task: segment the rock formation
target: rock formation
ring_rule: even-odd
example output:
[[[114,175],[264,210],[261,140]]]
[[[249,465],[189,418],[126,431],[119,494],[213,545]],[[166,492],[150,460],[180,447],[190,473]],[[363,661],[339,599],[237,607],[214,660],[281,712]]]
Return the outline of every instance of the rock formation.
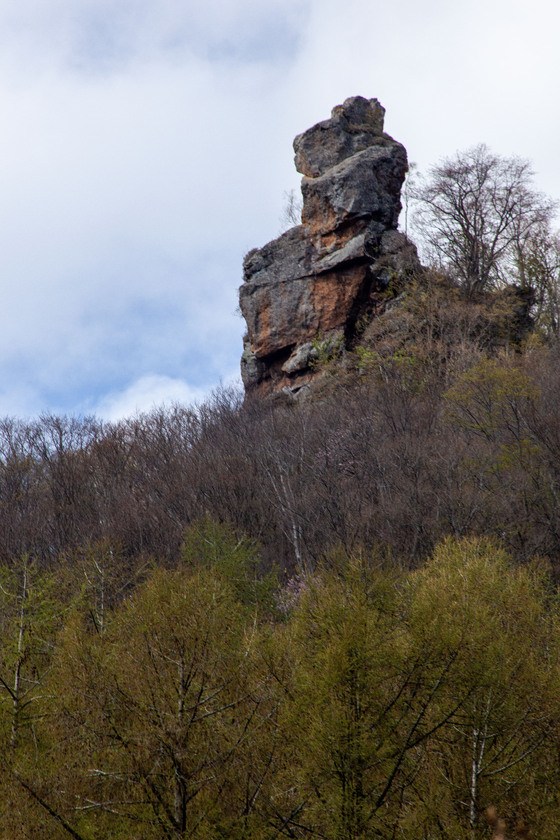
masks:
[[[415,248],[396,228],[401,207],[400,192],[407,168],[406,149],[382,131],[385,111],[377,100],[353,97],[333,109],[332,116],[294,139],[296,169],[302,174],[303,222],[261,248],[250,251],[244,261],[244,283],[240,290],[240,307],[248,326],[241,366],[246,392],[264,395],[283,389],[295,396],[321,374],[318,356],[345,353],[355,339],[357,326],[376,315],[390,281],[416,269],[418,262]]]

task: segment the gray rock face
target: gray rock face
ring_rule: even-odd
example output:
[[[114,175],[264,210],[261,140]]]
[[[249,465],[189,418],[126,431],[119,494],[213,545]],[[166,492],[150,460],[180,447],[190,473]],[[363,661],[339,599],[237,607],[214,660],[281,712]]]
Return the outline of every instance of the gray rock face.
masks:
[[[361,97],[354,97],[346,100],[344,104],[333,109],[331,119],[319,123],[304,133],[297,136],[294,141],[295,163],[297,171],[306,176],[314,178],[321,175],[347,158],[376,144],[383,144],[387,138],[383,133],[385,110],[376,99],[368,100]]]
[[[400,191],[407,167],[406,149],[383,132],[384,109],[377,100],[353,97],[333,109],[331,119],[320,123],[294,139],[296,168],[304,175],[302,182],[303,207],[302,222],[262,248],[250,251],[244,262],[244,283],[240,290],[240,307],[248,326],[241,370],[246,391],[265,394],[282,389],[296,392],[318,376],[316,346],[319,335],[323,342],[335,341],[342,353],[351,346],[357,321],[376,310],[377,300],[393,276],[412,272],[419,266],[415,248],[396,229],[401,206]]]
[[[302,221],[326,233],[357,220],[373,220],[381,223],[380,231],[396,227],[401,208],[400,191],[407,168],[407,156],[403,146],[395,143],[391,146],[374,146],[358,152],[315,178],[303,177],[302,190],[304,202]]]

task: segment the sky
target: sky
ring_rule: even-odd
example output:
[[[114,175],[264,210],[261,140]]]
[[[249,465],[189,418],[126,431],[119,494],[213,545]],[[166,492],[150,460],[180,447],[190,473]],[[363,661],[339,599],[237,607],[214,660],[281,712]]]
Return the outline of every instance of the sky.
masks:
[[[560,170],[558,165],[560,52],[557,47],[560,6],[550,0],[399,0],[71,0],[0,0],[0,416],[28,418],[44,413],[87,415],[117,420],[162,404],[200,402],[217,386],[238,383],[244,323],[236,306],[244,253],[278,236],[287,192],[300,189],[291,146],[295,135],[329,116],[332,108],[350,96],[377,97],[386,109],[385,130],[407,147],[409,158],[423,173],[443,158],[484,141],[495,153],[530,158],[535,171],[535,187],[560,200]]]

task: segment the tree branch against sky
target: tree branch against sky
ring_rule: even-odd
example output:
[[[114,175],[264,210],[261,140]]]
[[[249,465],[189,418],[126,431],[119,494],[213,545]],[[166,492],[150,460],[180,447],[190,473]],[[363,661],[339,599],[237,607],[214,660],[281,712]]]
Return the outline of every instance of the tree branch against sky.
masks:
[[[480,292],[524,279],[517,269],[528,243],[538,232],[548,230],[556,207],[555,202],[535,190],[532,183],[533,172],[529,161],[516,157],[503,157],[492,153],[485,144],[480,145],[445,160],[431,168],[428,176],[416,186],[414,194],[416,200],[415,227],[429,260],[454,275],[469,294]]]

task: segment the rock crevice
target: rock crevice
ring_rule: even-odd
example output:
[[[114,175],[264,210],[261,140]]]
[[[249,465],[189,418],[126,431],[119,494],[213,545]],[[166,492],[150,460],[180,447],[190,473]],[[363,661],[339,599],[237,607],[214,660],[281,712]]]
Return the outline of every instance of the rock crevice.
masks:
[[[286,388],[294,394],[321,374],[317,361],[318,341],[336,346],[342,354],[352,341],[355,322],[375,308],[375,297],[384,291],[392,278],[418,268],[416,250],[396,228],[401,207],[400,194],[408,163],[405,148],[383,132],[384,109],[377,100],[353,97],[333,109],[331,119],[321,122],[294,139],[296,169],[302,174],[303,222],[268,244],[247,254],[244,264],[244,283],[240,290],[240,307],[247,324],[241,368],[246,392],[264,395]]]

